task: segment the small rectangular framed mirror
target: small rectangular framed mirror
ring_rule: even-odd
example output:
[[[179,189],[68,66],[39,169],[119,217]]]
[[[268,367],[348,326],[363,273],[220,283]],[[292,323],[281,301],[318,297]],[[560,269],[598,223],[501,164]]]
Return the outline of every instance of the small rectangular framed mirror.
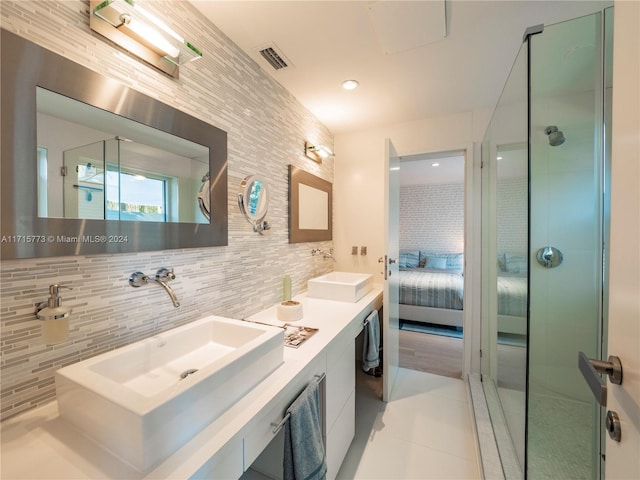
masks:
[[[320,178],[292,165],[289,165],[289,243],[299,243],[332,240],[332,183]]]

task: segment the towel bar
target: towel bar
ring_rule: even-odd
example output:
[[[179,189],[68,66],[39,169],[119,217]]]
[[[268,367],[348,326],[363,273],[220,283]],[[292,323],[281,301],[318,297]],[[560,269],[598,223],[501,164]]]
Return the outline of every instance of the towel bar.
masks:
[[[273,427],[273,432],[274,434],[278,433],[281,428],[283,427],[291,415],[290,413],[286,413],[282,420],[278,423],[274,422],[269,423]],[[318,383],[322,382],[326,376],[326,375],[327,374],[323,373],[321,374],[317,374],[313,376],[318,379]]]
[[[365,319],[363,322],[363,326],[367,326],[370,322],[370,316],[371,314],[369,314]],[[375,311],[375,310],[371,312],[372,314]]]

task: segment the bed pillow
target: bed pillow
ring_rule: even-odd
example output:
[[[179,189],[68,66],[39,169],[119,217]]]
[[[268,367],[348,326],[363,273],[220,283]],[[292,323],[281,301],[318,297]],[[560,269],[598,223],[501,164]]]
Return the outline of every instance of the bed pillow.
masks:
[[[458,253],[454,254],[449,254],[446,256],[447,260],[447,270],[463,270],[464,266],[464,258],[462,253]]]
[[[419,267],[422,268],[427,268],[427,260],[430,258],[444,258],[446,259],[447,254],[442,253],[438,253],[431,251],[427,251],[421,250],[419,253]]]
[[[424,268],[432,269],[447,270],[447,257],[427,256],[425,266]]]
[[[503,253],[498,255],[497,262],[498,271],[502,272],[506,272],[506,261],[505,254]]]
[[[424,251],[420,251],[420,259],[419,268],[434,268],[436,269],[462,271],[464,267],[464,257],[463,253],[444,253]]]
[[[420,268],[424,268],[426,263],[427,253],[423,251],[419,251],[419,263],[418,267]]]
[[[419,264],[419,251],[414,251],[412,252],[401,252],[399,256],[399,268],[417,268]]]

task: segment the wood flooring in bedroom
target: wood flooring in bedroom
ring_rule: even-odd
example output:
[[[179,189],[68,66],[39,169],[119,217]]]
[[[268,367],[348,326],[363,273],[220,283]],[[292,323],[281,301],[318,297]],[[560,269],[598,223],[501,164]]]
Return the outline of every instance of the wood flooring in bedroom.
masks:
[[[463,340],[459,338],[409,331],[399,330],[399,344],[400,348],[399,363],[401,367],[453,378],[462,378],[463,352]]]

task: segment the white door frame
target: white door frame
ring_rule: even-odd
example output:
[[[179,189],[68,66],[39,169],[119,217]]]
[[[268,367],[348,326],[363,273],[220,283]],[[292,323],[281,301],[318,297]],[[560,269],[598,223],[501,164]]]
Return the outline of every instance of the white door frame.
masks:
[[[428,155],[445,154],[449,152],[464,152],[465,159],[464,176],[464,255],[465,260],[464,273],[463,343],[463,366],[462,371],[464,380],[471,373],[480,373],[481,317],[481,201],[481,183],[480,144],[469,143],[464,146],[455,146],[448,148],[441,148],[411,153],[402,153],[399,157],[418,155]],[[389,189],[387,184],[384,189]],[[388,203],[387,197],[384,203]]]

